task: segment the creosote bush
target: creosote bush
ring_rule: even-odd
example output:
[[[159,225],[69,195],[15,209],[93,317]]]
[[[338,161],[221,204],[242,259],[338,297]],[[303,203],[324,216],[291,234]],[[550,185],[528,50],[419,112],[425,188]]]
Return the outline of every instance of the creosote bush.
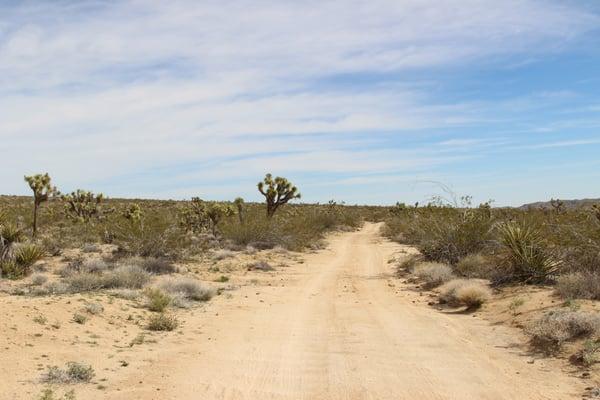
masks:
[[[433,262],[423,262],[415,265],[413,272],[420,280],[424,282],[423,286],[426,288],[434,288],[454,278],[451,267],[445,264]]]

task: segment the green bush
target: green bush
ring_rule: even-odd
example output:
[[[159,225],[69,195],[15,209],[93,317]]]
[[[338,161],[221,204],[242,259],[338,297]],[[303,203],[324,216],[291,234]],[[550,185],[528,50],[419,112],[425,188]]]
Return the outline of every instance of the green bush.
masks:
[[[147,307],[150,311],[157,312],[162,312],[170,305],[172,301],[171,297],[159,289],[153,288],[149,288],[144,291],[144,295],[146,296],[147,300]]]

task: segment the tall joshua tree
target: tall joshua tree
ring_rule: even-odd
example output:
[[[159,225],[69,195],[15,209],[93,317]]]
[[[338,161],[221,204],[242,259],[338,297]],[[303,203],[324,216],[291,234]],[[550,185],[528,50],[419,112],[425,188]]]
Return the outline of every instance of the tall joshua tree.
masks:
[[[277,177],[273,178],[269,172],[265,177],[263,181],[259,182],[257,186],[260,193],[265,196],[267,207],[267,217],[270,218],[274,215],[277,209],[282,205],[287,203],[291,200],[296,199],[301,197],[301,195],[298,191],[297,187],[295,186],[285,178],[281,177]]]
[[[38,174],[24,177],[25,180],[29,185],[33,192],[34,196],[33,228],[32,236],[35,237],[37,232],[37,216],[40,205],[48,200],[50,196],[52,196],[58,193],[57,189],[51,184],[51,179],[48,173],[43,174]]]

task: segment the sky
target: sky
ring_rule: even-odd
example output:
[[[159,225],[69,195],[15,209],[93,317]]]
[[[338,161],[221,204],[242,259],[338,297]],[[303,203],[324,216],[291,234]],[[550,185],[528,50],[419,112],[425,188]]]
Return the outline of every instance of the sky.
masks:
[[[493,199],[496,205],[518,205],[539,200],[600,197],[600,3],[592,1],[524,0],[297,0],[45,1],[0,1],[0,194],[29,194],[22,175],[48,172],[62,192],[83,188],[114,197],[226,200],[241,196],[250,201],[261,199],[255,185],[267,172],[286,177],[299,187],[305,202],[344,201],[349,204],[423,203],[441,192],[440,182],[458,195],[472,195],[475,202]]]

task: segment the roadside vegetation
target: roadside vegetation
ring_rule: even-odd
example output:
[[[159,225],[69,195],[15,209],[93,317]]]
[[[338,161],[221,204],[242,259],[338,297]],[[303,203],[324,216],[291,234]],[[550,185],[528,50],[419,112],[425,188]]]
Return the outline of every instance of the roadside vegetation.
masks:
[[[474,206],[468,196],[458,199],[451,196],[451,202],[438,197],[425,206],[398,204],[390,209],[383,231],[384,235],[395,241],[416,247],[420,254],[403,257],[397,265],[399,276],[407,277],[426,290],[434,290],[441,304],[451,307],[462,307],[469,312],[475,310],[493,299],[495,293],[520,293],[516,288],[532,287],[531,290],[550,290],[559,301],[552,300],[545,312],[533,309],[522,327],[531,339],[532,347],[545,353],[561,352],[567,343],[573,359],[588,367],[597,361],[600,320],[592,305],[580,310],[582,300],[600,300],[600,205],[587,205],[583,207],[567,207],[560,200],[552,200],[547,207],[530,208],[492,208],[490,202]],[[511,300],[507,312],[514,318],[520,314],[525,302],[524,298],[516,297]]]

